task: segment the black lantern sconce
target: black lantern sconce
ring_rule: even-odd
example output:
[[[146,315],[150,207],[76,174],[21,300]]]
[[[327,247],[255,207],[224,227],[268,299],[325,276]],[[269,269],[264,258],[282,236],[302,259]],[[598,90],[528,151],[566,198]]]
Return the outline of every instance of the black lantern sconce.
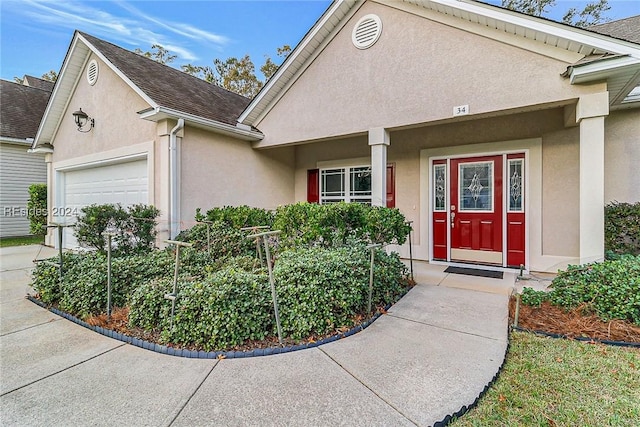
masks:
[[[78,128],[77,131],[85,133],[90,131],[94,128],[95,123],[94,119],[90,117],[80,108],[79,110],[73,113],[74,119],[76,124]],[[84,130],[87,125],[88,129]]]

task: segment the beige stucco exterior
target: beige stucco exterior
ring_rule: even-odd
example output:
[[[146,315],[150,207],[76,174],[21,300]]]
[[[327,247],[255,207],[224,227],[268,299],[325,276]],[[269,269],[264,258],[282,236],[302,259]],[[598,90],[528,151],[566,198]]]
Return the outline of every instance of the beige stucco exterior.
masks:
[[[640,201],[640,110],[636,109],[615,111],[605,119],[605,199],[607,203],[615,201],[632,203]]]
[[[481,115],[516,109],[530,109],[543,104],[572,102],[582,94],[602,91],[602,86],[571,86],[560,75],[570,63],[529,51],[380,4],[367,1],[274,106],[266,117],[255,125],[266,135],[256,147],[263,147],[366,132],[371,128],[382,127],[391,129],[418,124],[451,119],[453,107],[468,104],[472,115]],[[375,13],[382,19],[383,31],[378,42],[369,49],[359,50],[351,42],[351,32],[356,20],[369,13]],[[286,117],[288,122],[284,127],[282,120]]]

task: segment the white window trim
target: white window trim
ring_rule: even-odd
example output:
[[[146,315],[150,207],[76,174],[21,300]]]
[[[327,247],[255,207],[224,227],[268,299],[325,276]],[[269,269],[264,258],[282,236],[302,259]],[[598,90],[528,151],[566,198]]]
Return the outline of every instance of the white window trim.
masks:
[[[458,208],[458,212],[473,213],[485,213],[487,214],[495,212],[494,188],[494,184],[492,181],[490,188],[490,197],[491,209],[487,210],[468,209],[464,209],[462,201],[462,195],[460,191],[460,187],[462,184],[463,179],[462,172],[462,166],[472,165],[479,164],[491,164],[492,176],[495,181],[495,162],[492,160],[488,161],[466,162],[462,164],[458,164],[458,188],[456,189]]]
[[[351,196],[351,170],[357,168],[371,168],[371,164],[350,164],[348,165],[343,165],[319,168],[319,203],[324,204],[328,202],[338,202],[343,201],[348,203],[355,202],[368,202],[370,205],[372,198],[372,193],[367,196],[365,195]],[[323,172],[328,171],[329,170],[343,170],[344,188],[344,196],[327,196],[323,195]]]

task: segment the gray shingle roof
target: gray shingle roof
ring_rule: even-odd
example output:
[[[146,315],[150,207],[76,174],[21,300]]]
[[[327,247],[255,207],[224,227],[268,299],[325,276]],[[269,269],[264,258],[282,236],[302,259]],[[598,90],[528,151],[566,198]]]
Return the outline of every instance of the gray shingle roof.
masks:
[[[630,17],[610,22],[589,27],[588,30],[627,41],[640,44],[640,15]]]
[[[20,139],[35,138],[39,125],[51,95],[51,91],[28,86],[0,79],[0,136],[10,138]]]
[[[87,34],[79,32],[82,36],[97,49],[116,67],[132,81],[139,89],[160,106],[212,120],[236,126],[238,117],[249,103],[249,99],[193,76],[187,74],[175,69]]]
[[[27,86],[44,90],[52,92],[55,84],[54,82],[49,81],[39,78],[33,76],[25,75],[23,80],[23,84]]]

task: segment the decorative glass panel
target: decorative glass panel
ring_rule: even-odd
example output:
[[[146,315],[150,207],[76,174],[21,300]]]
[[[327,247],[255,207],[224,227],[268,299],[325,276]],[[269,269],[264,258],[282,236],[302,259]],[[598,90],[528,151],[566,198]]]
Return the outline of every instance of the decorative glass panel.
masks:
[[[351,180],[350,185],[350,196],[364,196],[371,197],[371,167],[357,167],[350,169]]]
[[[434,211],[446,211],[446,165],[442,164],[440,165],[434,165],[433,189],[434,199]]]
[[[509,160],[509,211],[523,211],[523,159],[515,159],[513,160]]]
[[[464,211],[493,211],[493,162],[479,162],[477,163],[467,163],[459,165],[459,210]]]

